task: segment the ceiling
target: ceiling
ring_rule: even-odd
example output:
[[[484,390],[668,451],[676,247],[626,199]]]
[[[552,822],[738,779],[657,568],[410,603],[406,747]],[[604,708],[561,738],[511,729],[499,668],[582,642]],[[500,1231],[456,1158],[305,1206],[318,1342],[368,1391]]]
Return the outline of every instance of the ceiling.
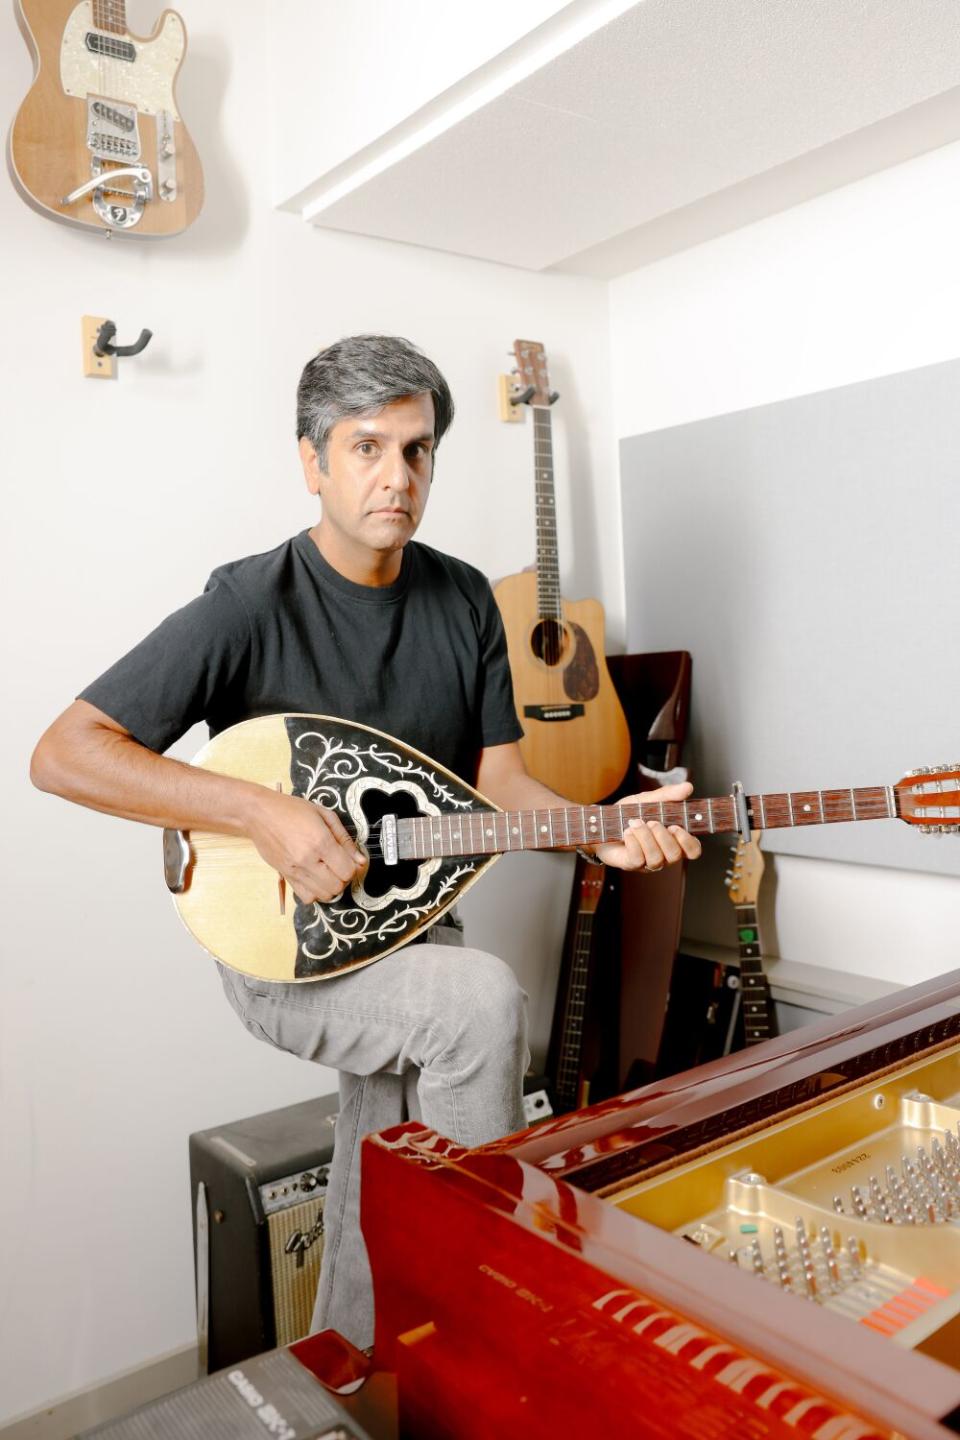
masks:
[[[312,224],[415,244],[536,270],[558,270],[609,278],[960,138],[960,7],[955,0],[643,0],[616,15],[596,9],[597,28],[573,33],[568,47],[557,53],[556,30],[545,24],[539,51],[536,32],[432,101],[428,107],[287,202]]]

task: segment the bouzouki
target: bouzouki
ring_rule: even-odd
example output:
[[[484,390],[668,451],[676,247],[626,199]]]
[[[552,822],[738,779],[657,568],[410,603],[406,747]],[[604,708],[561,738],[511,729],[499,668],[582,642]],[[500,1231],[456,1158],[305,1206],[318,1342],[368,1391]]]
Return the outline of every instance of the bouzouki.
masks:
[[[748,1047],[775,1036],[777,1031],[769,985],[763,966],[762,947],[757,908],[759,889],[764,867],[759,836],[754,835],[748,840],[740,839],[734,850],[732,866],[728,878],[728,895],[735,908],[740,964],[740,986],[745,1043]]]
[[[603,608],[598,600],[566,601],[560,593],[554,484],[551,405],[556,397],[551,390],[545,353],[539,342],[517,340],[514,349],[518,375],[515,401],[529,406],[533,416],[536,535],[536,569],[505,578],[493,590],[504,621],[516,706],[525,735],[519,743],[528,771],[546,785],[584,804],[612,794],[622,779],[631,756],[628,725],[605,663]]]
[[[517,811],[501,811],[471,786],[418,751],[373,728],[325,716],[288,714],[249,719],[220,733],[203,747],[193,762],[202,768],[281,789],[336,811],[370,863],[339,898],[329,903],[298,903],[248,839],[205,832],[164,830],[164,870],[182,919],[204,948],[233,969],[269,981],[303,981],[327,978],[372,963],[414,938],[443,914],[503,852],[538,849],[568,849],[621,839],[630,819],[641,817],[707,834],[784,826],[896,818],[923,829],[960,831],[960,766],[917,772],[889,786],[746,796],[738,786],[731,796],[670,802],[649,801]]]
[[[203,201],[203,180],[198,156],[178,110],[173,86],[187,46],[183,20],[173,10],[164,10],[150,38],[134,37],[128,29],[123,0],[19,0],[18,18],[35,62],[35,77],[14,121],[9,140],[9,164],[15,184],[31,207],[56,220],[94,230],[163,238],[183,230],[197,217]]]

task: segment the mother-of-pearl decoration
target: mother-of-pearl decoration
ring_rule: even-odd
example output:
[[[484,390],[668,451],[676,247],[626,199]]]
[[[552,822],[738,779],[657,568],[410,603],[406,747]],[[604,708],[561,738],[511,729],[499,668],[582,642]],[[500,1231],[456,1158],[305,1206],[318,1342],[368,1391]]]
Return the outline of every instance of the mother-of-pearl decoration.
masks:
[[[122,38],[99,30],[94,22],[92,0],[82,0],[72,12],[65,27],[60,50],[60,79],[65,93],[85,100],[90,96],[100,96],[134,105],[140,113],[153,115],[166,109],[179,121],[173,95],[174,79],[185,50],[185,31],[179,16],[169,11],[158,35],[145,41],[121,37],[134,48],[136,58],[132,62],[96,54],[87,49],[85,35],[92,30],[113,40]]]

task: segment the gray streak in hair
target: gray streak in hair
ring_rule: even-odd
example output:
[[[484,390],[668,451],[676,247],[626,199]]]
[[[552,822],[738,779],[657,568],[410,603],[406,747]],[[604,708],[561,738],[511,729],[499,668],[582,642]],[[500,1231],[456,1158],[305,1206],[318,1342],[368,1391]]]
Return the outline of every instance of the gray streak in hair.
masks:
[[[413,343],[396,336],[360,335],[342,339],[320,352],[304,367],[297,390],[297,437],[309,439],[315,448],[321,469],[326,470],[328,459],[328,439],[335,424],[348,417],[375,414],[394,401],[428,392],[433,396],[436,444],[452,422],[454,407],[449,386],[439,370]]]

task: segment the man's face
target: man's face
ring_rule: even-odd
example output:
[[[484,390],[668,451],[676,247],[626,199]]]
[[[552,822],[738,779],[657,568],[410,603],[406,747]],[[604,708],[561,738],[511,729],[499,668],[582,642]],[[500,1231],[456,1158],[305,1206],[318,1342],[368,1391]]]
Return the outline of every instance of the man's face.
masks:
[[[334,426],[329,437],[326,473],[321,470],[312,444],[304,438],[299,445],[309,490],[322,498],[322,517],[319,529],[327,559],[347,575],[365,568],[377,569],[394,553],[398,555],[419,525],[428,498],[433,466],[434,432],[434,404],[429,392],[394,401],[375,414],[344,419]]]

